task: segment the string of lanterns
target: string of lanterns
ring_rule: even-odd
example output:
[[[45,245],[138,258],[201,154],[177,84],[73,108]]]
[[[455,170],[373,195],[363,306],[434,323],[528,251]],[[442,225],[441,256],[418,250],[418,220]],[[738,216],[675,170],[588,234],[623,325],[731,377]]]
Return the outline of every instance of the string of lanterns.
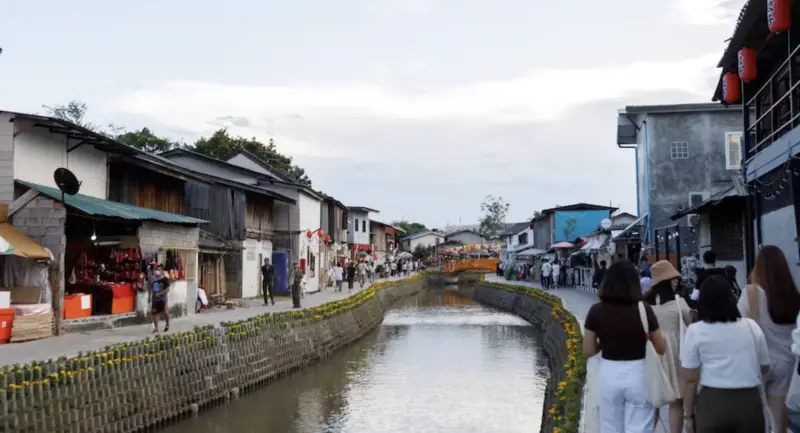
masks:
[[[748,189],[748,194],[752,196],[760,196],[769,201],[777,199],[783,191],[788,189],[793,176],[800,176],[799,172],[790,165],[793,160],[800,160],[798,157],[790,157],[783,163],[781,167],[775,170],[780,170],[780,173],[776,174],[774,179],[766,182],[756,179],[754,184],[750,185]],[[770,188],[768,191],[766,188]]]
[[[748,47],[743,47],[738,51],[737,73],[733,72],[724,73],[722,80],[722,91],[723,99],[726,103],[733,104],[739,101],[741,94],[741,89],[740,80],[744,82],[749,82],[757,79],[757,54],[754,48]],[[791,27],[792,11],[791,13],[792,0],[767,0],[767,21],[769,29],[772,33],[780,33],[788,31]]]
[[[320,228],[313,231],[309,230],[306,233],[307,238],[310,240],[316,235],[317,235],[318,239],[323,242],[326,243],[330,243],[331,242],[331,238],[329,234],[325,234],[323,230]]]

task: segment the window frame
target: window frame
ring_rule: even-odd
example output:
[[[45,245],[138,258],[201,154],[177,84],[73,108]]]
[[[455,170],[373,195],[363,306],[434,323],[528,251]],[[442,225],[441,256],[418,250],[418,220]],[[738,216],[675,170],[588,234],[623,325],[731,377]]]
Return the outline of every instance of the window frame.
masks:
[[[689,141],[671,141],[670,144],[670,160],[684,160],[690,158],[689,145]],[[683,156],[677,152],[677,147],[680,145],[685,145],[685,156]]]
[[[357,232],[359,231],[359,220],[358,218],[354,218],[354,224],[355,226],[354,231]]]
[[[742,162],[742,147],[743,133],[740,131],[726,131],[725,134],[725,154],[726,170],[740,170]],[[730,148],[730,137],[733,135],[738,135],[739,139],[738,147],[739,157],[740,159],[734,165],[731,161]]]

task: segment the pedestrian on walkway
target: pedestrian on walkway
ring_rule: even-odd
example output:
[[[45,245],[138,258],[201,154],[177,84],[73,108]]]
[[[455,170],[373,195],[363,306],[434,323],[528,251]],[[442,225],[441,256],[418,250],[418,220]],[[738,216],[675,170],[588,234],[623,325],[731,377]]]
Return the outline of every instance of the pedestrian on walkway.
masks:
[[[787,397],[786,405],[788,412],[788,426],[791,432],[800,432],[800,366],[796,361],[789,390]],[[791,349],[797,360],[800,359],[800,313],[796,321],[796,327],[792,334],[792,342]]]
[[[342,268],[341,263],[337,261],[334,266],[334,276],[336,287],[337,292],[342,292],[342,286],[344,273],[344,269]]]
[[[552,269],[552,267],[549,262],[545,259],[541,266],[542,276],[541,281],[542,285],[545,290],[549,289],[550,285],[550,276]]]
[[[274,268],[271,264],[269,259],[264,259],[264,263],[261,269],[262,273],[262,289],[264,300],[264,305],[269,305],[270,299],[273,306],[275,305],[273,294],[274,282]]]
[[[767,245],[760,249],[750,276],[751,284],[746,286],[744,295],[739,298],[737,307],[742,316],[751,318],[757,323],[764,334],[770,357],[770,370],[764,378],[764,384],[769,406],[776,424],[774,433],[786,433],[787,427],[786,398],[792,377],[795,371],[795,356],[791,351],[792,335],[797,317],[800,312],[800,296],[783,252],[777,246]]]
[[[558,260],[555,260],[552,265],[551,268],[552,288],[556,289],[558,288],[561,268],[560,264]]]
[[[348,284],[348,290],[350,291],[352,290],[355,277],[355,267],[352,261],[349,261],[346,270],[346,276]]]
[[[371,283],[375,283],[375,267],[374,262],[371,261],[367,263],[367,270],[369,278]]]
[[[683,382],[684,416],[686,431],[692,433],[713,433],[720,432],[743,433],[766,433],[764,406],[761,394],[762,375],[767,373],[771,362],[764,334],[756,323],[749,318],[742,318],[731,293],[732,288],[728,278],[720,275],[712,275],[706,278],[699,292],[698,305],[698,321],[687,329],[682,346],[681,358]],[[699,384],[702,388],[697,392]]]
[[[683,298],[676,293],[681,276],[669,261],[662,260],[652,265],[652,288],[645,291],[644,297],[646,302],[651,305],[666,343],[666,353],[660,358],[663,369],[666,373],[672,388],[679,397],[676,401],[669,403],[669,424],[671,433],[683,433],[683,402],[680,396],[680,362],[681,330],[691,323],[691,309]],[[659,417],[659,408],[656,408],[655,416],[657,424]]]
[[[357,271],[358,279],[360,286],[360,288],[363,288],[366,281],[367,271],[367,266],[365,262],[366,261],[362,259],[359,263],[357,267]]]
[[[584,354],[589,357],[599,353],[602,346],[602,361],[599,365],[598,384],[600,433],[652,433],[654,428],[655,409],[647,400],[645,370],[646,342],[651,341],[658,355],[666,352],[666,343],[659,327],[658,321],[650,305],[644,304],[636,267],[628,261],[619,261],[610,267],[599,289],[600,301],[591,307],[586,318],[583,345]],[[639,308],[644,309],[648,329],[644,332]]]
[[[153,332],[158,334],[159,317],[163,317],[165,322],[164,332],[168,332],[170,325],[170,319],[168,303],[168,295],[171,283],[162,265],[158,265],[156,269],[153,273],[153,281],[149,297],[152,308],[151,312],[154,328]]]
[[[304,275],[299,263],[298,262],[295,266],[290,278],[291,286],[291,293],[293,304],[293,308],[301,308],[300,302],[302,286]]]

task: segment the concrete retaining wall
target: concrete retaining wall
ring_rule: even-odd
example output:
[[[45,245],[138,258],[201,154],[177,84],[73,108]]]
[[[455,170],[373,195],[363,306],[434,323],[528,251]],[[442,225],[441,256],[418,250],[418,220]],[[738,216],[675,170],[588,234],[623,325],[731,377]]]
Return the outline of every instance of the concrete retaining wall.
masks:
[[[225,323],[188,332],[114,346],[97,353],[80,354],[77,358],[45,361],[24,366],[7,367],[0,371],[0,433],[35,433],[134,432],[164,425],[201,410],[215,403],[227,400],[326,357],[359,338],[382,322],[385,309],[395,300],[422,290],[427,281],[420,275],[391,283],[379,283],[349,298],[306,310],[263,315],[235,323]]]
[[[568,329],[563,323],[575,318],[560,306],[560,302],[553,304],[550,299],[533,296],[522,291],[516,291],[512,286],[497,287],[480,282],[473,290],[474,298],[479,302],[514,314],[526,320],[539,330],[544,351],[548,359],[550,370],[550,376],[545,396],[542,425],[540,431],[546,433],[557,431],[564,433],[577,433],[580,419],[581,392],[585,378],[585,361],[580,354],[576,355],[575,351],[580,351],[580,341],[577,341],[573,330],[572,335],[566,330],[578,325],[570,323]]]

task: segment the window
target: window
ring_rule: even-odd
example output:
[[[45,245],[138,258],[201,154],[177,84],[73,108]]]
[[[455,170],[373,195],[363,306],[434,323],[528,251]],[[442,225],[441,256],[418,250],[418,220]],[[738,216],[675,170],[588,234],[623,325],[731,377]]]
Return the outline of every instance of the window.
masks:
[[[367,232],[366,225],[366,220],[362,220],[362,232]]]
[[[671,144],[670,151],[671,159],[688,159],[689,157],[688,142],[672,142]]]
[[[725,135],[725,144],[726,168],[729,170],[737,170],[741,168],[742,144],[742,132],[727,132]]]
[[[529,244],[528,243],[528,235],[527,233],[523,233],[518,235],[518,244],[523,245]]]
[[[359,221],[356,217],[354,220],[355,224],[354,223],[355,227],[355,231],[358,232],[359,230]]]

